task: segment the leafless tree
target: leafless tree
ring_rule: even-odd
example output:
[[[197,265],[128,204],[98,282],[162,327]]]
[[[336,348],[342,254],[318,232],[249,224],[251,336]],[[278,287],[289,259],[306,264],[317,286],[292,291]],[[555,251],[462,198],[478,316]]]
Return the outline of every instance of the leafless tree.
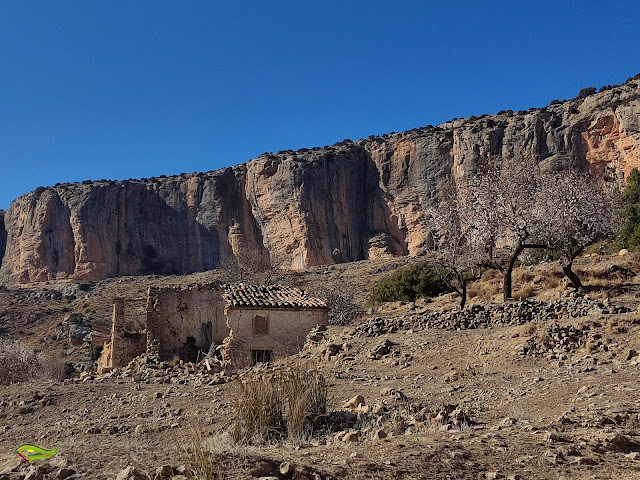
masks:
[[[347,287],[343,285],[342,288],[331,288],[325,287],[313,293],[325,301],[329,307],[329,323],[332,325],[350,325],[361,313],[361,309],[355,297]]]
[[[459,201],[460,196],[454,183],[450,182],[442,190],[440,203],[434,208],[427,209],[427,217],[430,224],[434,250],[434,262],[438,265],[441,279],[450,288],[460,295],[460,308],[464,308],[467,298],[467,279],[470,273],[472,276],[481,259],[480,250],[473,243],[470,234],[470,218],[466,215],[470,212],[464,208],[464,203]]]
[[[250,283],[266,285],[274,284],[281,280],[283,272],[284,259],[276,258],[271,259],[264,255],[252,252],[242,251],[218,265],[218,269],[221,274],[221,280],[226,283]]]

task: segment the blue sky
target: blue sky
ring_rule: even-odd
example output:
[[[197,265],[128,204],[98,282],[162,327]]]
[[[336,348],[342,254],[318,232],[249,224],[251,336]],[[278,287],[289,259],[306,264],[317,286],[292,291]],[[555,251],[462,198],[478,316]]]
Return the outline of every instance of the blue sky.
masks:
[[[443,122],[452,118],[548,105],[551,100],[574,97],[582,87],[621,83],[640,71],[640,2],[542,1],[468,2],[444,1],[250,1],[82,0],[48,1],[1,0],[0,5],[0,207],[6,209],[12,199],[41,185],[89,179],[126,179],[212,170],[244,162],[266,151],[317,146]]]

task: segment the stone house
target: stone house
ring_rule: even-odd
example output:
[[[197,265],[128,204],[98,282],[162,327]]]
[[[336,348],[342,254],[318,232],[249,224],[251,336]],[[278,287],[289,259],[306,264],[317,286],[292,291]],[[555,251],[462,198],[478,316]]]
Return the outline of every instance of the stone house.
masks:
[[[253,364],[272,360],[296,353],[302,348],[307,335],[315,325],[328,325],[328,307],[324,302],[299,289],[280,285],[268,285],[224,284],[214,283],[175,287],[150,287],[148,291],[146,314],[146,329],[132,332],[125,329],[125,300],[115,299],[110,339],[104,343],[102,354],[98,362],[98,373],[124,366],[141,353],[156,354],[160,360],[170,360],[174,358],[195,362],[213,348],[224,344],[225,360],[235,368],[241,368]]]
[[[307,335],[315,326],[328,324],[328,309],[324,301],[309,295],[298,289],[279,285],[259,286],[238,284],[229,286],[225,291],[227,327],[233,332],[229,358],[233,366],[240,367],[283,357],[297,353],[304,345]]]

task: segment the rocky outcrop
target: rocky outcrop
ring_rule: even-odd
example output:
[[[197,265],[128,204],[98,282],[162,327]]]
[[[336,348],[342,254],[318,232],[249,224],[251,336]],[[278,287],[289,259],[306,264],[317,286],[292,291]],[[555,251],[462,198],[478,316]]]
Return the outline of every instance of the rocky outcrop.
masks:
[[[4,222],[5,211],[0,209],[0,264],[1,264],[5,251],[7,234]]]
[[[475,174],[479,165],[491,160],[528,158],[543,163],[547,168],[558,169],[575,166],[593,171],[607,182],[622,184],[626,173],[640,165],[640,78],[599,93],[523,112],[507,112],[451,121],[436,127],[428,127],[319,148],[265,154],[245,164],[212,172],[138,180],[85,182],[38,189],[15,200],[5,215],[7,246],[0,271],[1,278],[18,283],[67,278],[93,280],[121,275],[148,273],[180,273],[214,268],[226,259],[243,252],[280,260],[295,268],[365,259],[417,254],[426,244],[428,228],[423,209],[435,201],[447,176],[461,183]]]

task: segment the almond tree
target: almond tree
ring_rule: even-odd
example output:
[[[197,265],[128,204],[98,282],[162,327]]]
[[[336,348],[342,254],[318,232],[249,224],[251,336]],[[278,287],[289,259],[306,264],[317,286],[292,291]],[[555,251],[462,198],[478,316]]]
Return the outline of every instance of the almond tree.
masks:
[[[540,248],[551,248],[561,229],[560,216],[555,204],[557,188],[554,174],[544,174],[535,162],[524,161],[519,163],[509,162],[492,166],[470,183],[467,195],[462,199],[466,215],[470,220],[470,230],[471,242],[478,247],[484,249],[491,265],[503,272],[503,296],[505,301],[512,298],[512,273],[516,262],[521,253],[527,249]],[[500,259],[495,256],[497,246],[507,251],[506,259]]]
[[[512,298],[512,273],[516,262],[522,252],[532,248],[553,249],[560,252],[563,271],[575,287],[581,287],[581,281],[572,270],[573,261],[587,246],[606,237],[615,230],[615,219],[611,198],[601,191],[587,175],[573,172],[543,172],[535,162],[524,161],[517,164],[511,162],[489,168],[470,184],[468,194],[461,198],[467,217],[471,219],[469,233],[471,241],[484,249],[492,265],[504,273],[503,288],[504,301]],[[504,248],[507,252],[506,258],[501,260],[495,256],[496,247]]]
[[[440,268],[440,279],[460,296],[460,308],[464,308],[467,298],[467,277],[479,263],[480,258],[479,251],[472,243],[469,233],[469,218],[465,215],[469,212],[463,208],[463,203],[459,201],[460,196],[454,183],[452,182],[443,189],[440,202],[436,207],[427,210],[427,216],[429,220],[434,249],[434,261]]]
[[[576,289],[583,286],[581,280],[572,269],[574,260],[582,253],[587,246],[604,239],[616,232],[617,228],[615,207],[612,197],[603,191],[589,175],[582,173],[571,172],[556,177],[557,189],[556,207],[560,215],[558,221],[561,227],[556,238],[553,243],[553,248],[560,253],[559,263],[564,273]]]

